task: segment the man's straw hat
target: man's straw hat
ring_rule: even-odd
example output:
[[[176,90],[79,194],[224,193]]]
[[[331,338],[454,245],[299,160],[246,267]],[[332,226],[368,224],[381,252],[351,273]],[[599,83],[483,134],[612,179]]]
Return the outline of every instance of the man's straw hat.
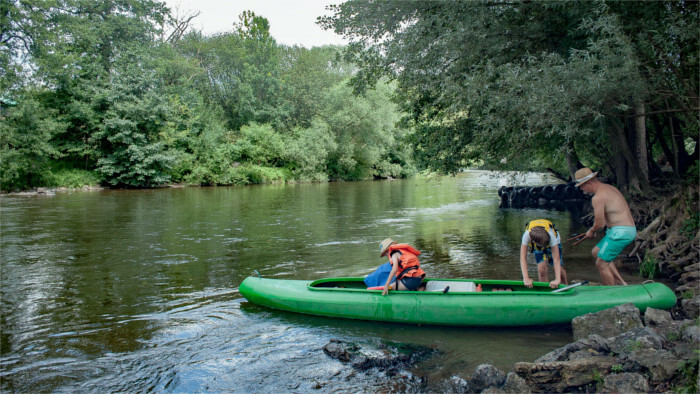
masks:
[[[592,179],[596,176],[598,172],[594,172],[589,168],[585,167],[576,171],[575,175],[574,176],[576,183],[576,187],[580,186],[584,183]]]
[[[390,246],[395,243],[391,238],[387,238],[382,241],[381,241],[379,245],[380,247],[380,257],[382,257],[387,253],[389,246]]]

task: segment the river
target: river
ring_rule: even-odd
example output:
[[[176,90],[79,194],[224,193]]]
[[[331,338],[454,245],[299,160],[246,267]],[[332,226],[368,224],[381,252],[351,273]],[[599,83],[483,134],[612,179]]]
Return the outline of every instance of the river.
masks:
[[[540,173],[521,176],[469,170],[457,176],[400,180],[208,188],[81,191],[45,196],[3,196],[0,200],[1,281],[0,386],[1,391],[125,391],[222,392],[402,390],[364,374],[348,372],[351,367],[327,356],[321,348],[333,338],[367,345],[394,342],[427,346],[437,350],[436,355],[415,365],[410,373],[427,379],[429,391],[455,376],[468,377],[480,363],[489,363],[508,371],[516,361],[530,361],[573,340],[569,327],[500,329],[416,326],[313,317],[271,310],[250,304],[238,294],[238,285],[256,269],[264,277],[296,279],[367,275],[385,260],[378,258],[378,243],[387,236],[420,249],[422,266],[430,277],[521,279],[518,258],[520,238],[527,220],[543,217],[553,220],[563,235],[582,231],[572,213],[529,209],[498,209],[497,188],[502,185],[541,185],[555,181]],[[565,265],[570,280],[600,280],[589,252],[593,245],[564,246]],[[628,283],[641,281],[622,272]]]

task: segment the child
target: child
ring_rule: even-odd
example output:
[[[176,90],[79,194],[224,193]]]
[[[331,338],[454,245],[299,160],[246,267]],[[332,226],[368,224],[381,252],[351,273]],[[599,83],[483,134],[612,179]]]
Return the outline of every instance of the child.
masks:
[[[555,279],[548,284],[552,288],[557,288],[561,283],[568,284],[566,273],[563,267],[562,251],[561,246],[561,239],[558,232],[550,221],[543,219],[537,219],[528,223],[522,238],[520,254],[520,262],[524,285],[531,288],[533,286],[527,270],[527,256],[528,248],[533,252],[538,268],[539,281],[544,282],[548,280],[548,263],[554,267]]]
[[[398,244],[388,237],[380,243],[380,257],[388,255],[392,267],[383,289],[382,295],[386,295],[389,289],[408,290],[414,291],[420,289],[425,273],[420,267],[418,256],[421,253],[408,244]],[[396,277],[396,283],[390,284]]]

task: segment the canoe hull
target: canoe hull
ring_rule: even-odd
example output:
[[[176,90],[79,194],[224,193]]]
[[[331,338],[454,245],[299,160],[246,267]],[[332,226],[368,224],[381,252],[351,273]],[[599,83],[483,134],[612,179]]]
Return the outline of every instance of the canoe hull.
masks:
[[[395,291],[383,297],[380,290],[368,290],[360,285],[362,278],[333,278],[314,281],[269,279],[249,276],[240,284],[239,291],[249,302],[271,308],[294,312],[323,316],[402,323],[459,326],[524,326],[568,323],[575,317],[631,302],[643,312],[648,308],[667,309],[676,304],[676,296],[667,286],[657,283],[627,286],[579,286],[553,295],[544,282],[534,289],[523,288],[522,282],[485,280],[473,281],[484,285],[484,292],[409,292]],[[500,287],[509,287],[512,291],[490,291]]]

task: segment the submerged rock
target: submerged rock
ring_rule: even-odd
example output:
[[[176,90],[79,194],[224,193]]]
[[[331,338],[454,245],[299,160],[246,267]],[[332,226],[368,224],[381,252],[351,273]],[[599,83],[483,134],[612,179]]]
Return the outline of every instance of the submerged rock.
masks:
[[[397,373],[397,369],[405,369],[420,361],[427,359],[437,352],[435,349],[419,345],[398,343],[386,344],[381,344],[373,348],[362,347],[354,343],[349,342],[336,339],[331,339],[331,341],[323,347],[324,352],[331,357],[351,364],[353,368],[363,371],[376,368],[389,373]]]

